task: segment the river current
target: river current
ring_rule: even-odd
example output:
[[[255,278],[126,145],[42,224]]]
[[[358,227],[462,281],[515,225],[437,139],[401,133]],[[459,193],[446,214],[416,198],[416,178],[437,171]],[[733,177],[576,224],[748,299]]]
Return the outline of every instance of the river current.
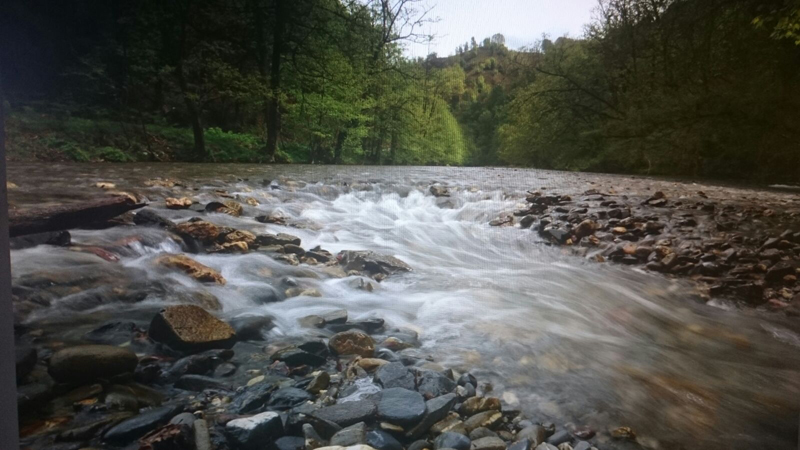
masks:
[[[577,196],[587,189],[639,193],[676,181],[531,170],[495,169],[161,164],[97,165],[11,164],[8,179],[19,187],[9,191],[12,208],[100,195],[96,181],[115,183],[116,189],[145,196],[159,213],[174,221],[186,220],[198,213],[164,209],[163,197],[187,195],[202,203],[220,199],[218,191],[259,201],[238,218],[220,214],[205,215],[210,222],[260,233],[288,233],[301,237],[303,249],[318,246],[335,253],[341,250],[372,250],[396,256],[410,265],[414,272],[387,278],[372,292],[355,288],[348,278],[330,278],[314,266],[291,267],[256,251],[245,255],[193,255],[198,261],[220,271],[228,281],[225,286],[201,287],[221,300],[223,316],[269,313],[277,323],[266,340],[314,334],[296,322],[301,317],[345,307],[351,318],[381,317],[391,326],[417,330],[422,344],[421,353],[444,365],[473,372],[480,379],[490,380],[506,406],[523,410],[533,419],[604,429],[627,425],[635,430],[642,445],[649,448],[793,448],[797,444],[800,389],[800,325],[781,315],[719,303],[709,306],[697,295],[693,283],[618,265],[595,263],[546,244],[533,231],[510,227],[491,228],[487,222],[523,203],[526,190],[538,189]],[[27,318],[28,326],[55,329],[66,341],[110,318],[126,317],[144,321],[162,304],[179,303],[180,291],[198,290],[198,284],[182,276],[161,271],[152,262],[159,254],[181,250],[162,230],[119,226],[103,230],[72,231],[73,243],[122,249],[116,262],[64,248],[42,247],[11,252],[14,282],[43,272],[66,271],[106,275],[111,279],[161,280],[174,288],[169,293],[152,295],[138,303],[101,304],[87,310],[76,308],[70,295]],[[321,293],[322,297],[296,297],[275,303],[258,304],[263,293],[278,289],[285,275]],[[687,186],[710,195],[778,199],[796,194],[708,184]],[[253,216],[277,212],[287,217],[287,226],[257,223]],[[145,187],[144,181],[159,177],[177,180],[186,188]],[[450,186],[450,198],[435,198],[427,189],[436,182]]]

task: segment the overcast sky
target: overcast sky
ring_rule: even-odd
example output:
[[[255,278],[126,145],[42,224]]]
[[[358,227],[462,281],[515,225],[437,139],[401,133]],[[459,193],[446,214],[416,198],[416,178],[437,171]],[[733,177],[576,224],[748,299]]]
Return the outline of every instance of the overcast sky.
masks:
[[[413,57],[424,57],[430,52],[435,52],[441,56],[453,54],[457,46],[462,45],[474,36],[479,43],[486,37],[499,33],[505,36],[507,47],[514,49],[532,44],[544,34],[554,38],[564,35],[579,37],[583,34],[583,25],[590,21],[592,11],[597,4],[597,0],[427,0],[429,6],[434,6],[431,15],[439,18],[439,22],[425,25],[424,32],[437,35],[431,44],[412,44],[407,46],[406,55]]]

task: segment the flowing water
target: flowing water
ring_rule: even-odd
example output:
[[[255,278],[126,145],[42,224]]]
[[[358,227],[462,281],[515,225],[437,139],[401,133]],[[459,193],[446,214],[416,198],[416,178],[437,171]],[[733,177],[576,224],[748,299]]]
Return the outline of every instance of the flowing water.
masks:
[[[9,192],[14,207],[96,195],[95,181],[115,182],[117,189],[145,195],[160,209],[168,189],[144,187],[144,181],[157,176],[179,180],[187,186],[183,193],[203,203],[216,199],[215,189],[260,201],[240,218],[217,214],[207,216],[209,221],[255,232],[286,232],[301,237],[304,249],[318,245],[334,253],[344,249],[371,250],[395,255],[413,267],[413,273],[387,278],[373,293],[354,288],[348,279],[326,277],[320,267],[290,267],[256,251],[246,255],[196,255],[198,261],[219,270],[228,281],[227,286],[201,287],[220,298],[226,317],[245,313],[271,314],[277,321],[269,339],[310,333],[296,323],[299,317],[345,307],[352,318],[383,317],[389,325],[419,331],[423,352],[445,366],[472,370],[479,379],[490,380],[507,406],[522,409],[532,419],[589,426],[601,430],[622,426],[632,426],[645,448],[793,448],[797,441],[800,388],[800,326],[782,315],[703,304],[690,282],[670,279],[628,267],[590,262],[549,246],[530,230],[488,227],[488,221],[517,207],[529,188],[574,195],[592,188],[640,193],[671,181],[533,170],[303,166],[161,165],[12,165],[8,178],[20,187]],[[151,262],[159,253],[181,251],[162,230],[120,227],[103,230],[75,230],[72,242],[118,249],[119,262],[107,262],[95,255],[46,246],[11,252],[14,282],[48,272],[79,271],[121,284],[162,280],[172,288],[137,303],[99,304],[86,313],[85,299],[74,293],[29,317],[30,326],[51,326],[66,337],[109,317],[149,317],[154,307],[180,301],[181,292],[202,289],[188,278],[157,270]],[[299,297],[259,306],[257,299],[279,287],[286,274],[323,293],[321,298]],[[792,194],[706,185],[701,188],[711,196],[781,199]],[[272,211],[282,212],[294,226],[261,224],[252,217]],[[452,197],[435,199],[426,190],[433,181],[449,185]],[[198,213],[158,209],[164,216],[180,222]]]

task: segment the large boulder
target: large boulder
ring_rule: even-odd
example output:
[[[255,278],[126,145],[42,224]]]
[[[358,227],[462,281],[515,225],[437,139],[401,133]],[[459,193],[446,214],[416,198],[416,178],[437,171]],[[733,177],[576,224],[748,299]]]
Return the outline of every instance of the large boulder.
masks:
[[[360,331],[352,330],[336,333],[330,339],[328,345],[332,352],[337,355],[358,355],[365,358],[369,358],[374,355],[375,343],[373,339],[368,335]]]
[[[82,383],[89,382],[99,379],[107,379],[119,374],[133,373],[138,363],[138,359],[135,353],[128,349],[107,345],[86,345],[67,348],[58,351],[50,358],[49,367],[49,373],[56,381]]]
[[[337,256],[339,263],[344,266],[345,271],[353,270],[366,272],[373,275],[378,274],[383,274],[388,275],[400,272],[407,272],[412,270],[409,265],[395,257],[381,254],[371,251],[342,251]]]
[[[233,346],[236,337],[234,329],[228,324],[218,319],[200,307],[193,305],[177,305],[164,308],[154,317],[150,325],[149,334],[150,338],[176,350],[193,352],[216,348],[229,348]]]
[[[219,272],[192,259],[184,255],[179,255],[168,254],[157,259],[158,264],[181,271],[198,281],[203,282],[212,282],[223,285],[226,284],[226,281]]]

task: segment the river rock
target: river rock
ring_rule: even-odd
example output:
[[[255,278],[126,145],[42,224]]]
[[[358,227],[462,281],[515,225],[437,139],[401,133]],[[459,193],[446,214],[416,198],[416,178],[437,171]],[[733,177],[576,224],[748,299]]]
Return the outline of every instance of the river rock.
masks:
[[[63,382],[78,383],[90,382],[99,379],[107,379],[117,375],[134,372],[138,363],[138,357],[129,349],[106,345],[87,345],[67,348],[58,351],[50,358],[48,372],[55,380]]]
[[[225,427],[225,433],[236,446],[244,450],[262,450],[271,442],[283,434],[283,423],[279,414],[272,412],[265,412],[250,417],[235,419],[228,422]]]
[[[153,210],[149,208],[146,208],[139,211],[134,215],[133,220],[134,224],[141,226],[150,226],[171,229],[175,227],[174,223],[158,214]]]
[[[785,276],[794,274],[796,269],[797,263],[793,261],[780,261],[768,269],[765,277],[767,281],[773,282],[782,280]]]
[[[531,443],[531,447],[535,447],[544,442],[546,438],[547,433],[544,427],[540,425],[531,425],[523,429],[516,435],[517,439],[528,439]]]
[[[471,441],[468,437],[458,433],[446,432],[439,435],[434,441],[434,450],[446,449],[465,450],[470,450]]]
[[[334,405],[322,408],[314,412],[312,415],[320,419],[331,422],[339,426],[344,427],[369,420],[375,415],[377,408],[375,402],[368,400],[358,400]]]
[[[36,349],[33,347],[22,345],[17,345],[15,348],[15,359],[16,377],[19,383],[32,371],[38,360],[38,355]]]
[[[548,437],[546,441],[547,443],[555,446],[559,446],[564,443],[570,442],[572,439],[570,432],[566,430],[559,430],[549,437]]]
[[[337,355],[357,355],[368,358],[374,356],[375,342],[369,335],[359,331],[352,330],[338,333],[331,337],[328,344],[332,352]]]
[[[305,450],[305,440],[303,437],[293,436],[283,436],[274,441],[271,447],[275,450]]]
[[[427,401],[425,413],[419,423],[412,428],[406,433],[406,437],[410,439],[416,439],[421,436],[436,423],[445,418],[457,400],[456,394],[447,394]]]
[[[464,401],[459,409],[459,411],[462,415],[469,416],[482,412],[490,410],[500,410],[501,408],[500,400],[498,398],[488,397],[472,397]]]
[[[186,197],[177,198],[169,197],[165,199],[166,208],[171,209],[187,209],[193,204],[192,200]]]
[[[494,436],[488,436],[472,441],[470,448],[472,450],[505,450],[506,444],[503,440],[498,437]]]
[[[465,426],[469,432],[479,427],[491,428],[501,420],[502,420],[502,413],[498,411],[490,410],[472,416],[464,422]]]
[[[292,367],[306,365],[315,367],[324,364],[326,360],[324,357],[308,352],[296,347],[288,347],[274,353],[271,357],[271,361],[281,361]]]
[[[232,327],[226,323],[218,319],[200,307],[193,305],[177,305],[164,308],[153,319],[150,325],[149,334],[150,338],[176,350],[194,352],[215,348],[230,348],[234,344],[236,336]]]
[[[417,392],[402,388],[396,387],[383,390],[377,407],[378,417],[390,423],[404,425],[417,423],[425,413],[425,401],[421,394]]]
[[[341,446],[346,447],[354,445],[365,444],[366,442],[366,438],[367,428],[365,422],[360,422],[345,428],[344,428],[333,435],[330,440],[330,446]]]
[[[226,281],[219,272],[192,259],[184,255],[165,255],[157,259],[157,263],[161,265],[179,270],[185,273],[196,280],[202,282],[212,282],[223,285],[226,284]]]
[[[293,408],[314,399],[313,395],[302,389],[291,387],[286,387],[277,390],[271,395],[267,404],[271,408],[277,410],[285,410]]]
[[[259,245],[266,246],[275,245],[280,246],[284,246],[288,244],[297,245],[299,246],[301,243],[301,239],[295,236],[283,233],[276,234],[278,235],[266,234],[259,235],[256,237],[256,241]]]
[[[69,232],[63,229],[62,231],[46,232],[13,237],[9,239],[9,245],[11,250],[17,250],[35,247],[39,245],[68,246],[71,244],[71,236]]]
[[[392,256],[380,254],[372,251],[342,251],[337,256],[337,258],[346,271],[356,270],[366,272],[372,275],[379,274],[389,275],[401,272],[407,272],[413,270],[406,263]]]
[[[431,185],[429,189],[430,192],[433,196],[438,197],[449,197],[449,192],[447,187],[440,185]]]
[[[366,444],[377,450],[402,450],[404,449],[402,444],[390,434],[381,430],[375,430],[367,433],[366,438]]]
[[[232,386],[215,378],[201,375],[195,375],[191,374],[189,375],[185,375],[179,378],[175,384],[175,387],[184,390],[200,392],[208,389],[219,390],[225,390],[232,391]]]
[[[228,323],[233,329],[238,340],[249,340],[260,341],[264,340],[263,331],[269,330],[273,325],[273,318],[268,315],[243,315],[229,319]]]
[[[123,445],[136,440],[157,427],[166,423],[183,409],[183,405],[169,405],[142,411],[140,414],[123,421],[113,427],[106,432],[103,437],[104,441],[117,445]]]
[[[256,235],[248,231],[242,230],[235,230],[231,232],[224,235],[223,240],[224,243],[235,243],[242,242],[246,243],[249,248],[254,248],[258,247]]]
[[[456,383],[451,379],[441,373],[429,370],[423,370],[419,372],[417,383],[418,381],[417,391],[421,393],[425,398],[431,398],[440,396],[455,391]]]
[[[221,229],[217,226],[209,222],[201,220],[191,221],[192,220],[175,225],[174,231],[183,237],[187,237],[204,244],[208,245],[214,243],[221,233]]]

